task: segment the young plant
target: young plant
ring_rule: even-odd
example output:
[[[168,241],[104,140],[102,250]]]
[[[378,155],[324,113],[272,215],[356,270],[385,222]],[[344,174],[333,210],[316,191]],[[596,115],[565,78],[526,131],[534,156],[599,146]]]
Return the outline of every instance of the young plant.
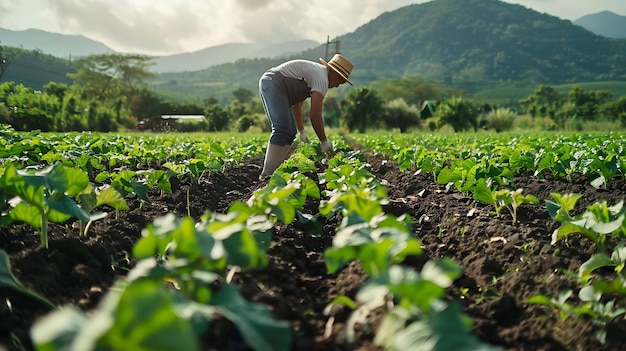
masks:
[[[473,188],[473,197],[474,199],[494,206],[497,216],[499,217],[503,208],[506,208],[512,216],[512,221],[514,225],[517,221],[517,210],[521,204],[538,204],[539,200],[534,196],[529,194],[524,196],[522,193],[523,189],[512,190],[508,189],[492,190],[487,179],[479,179],[477,183]]]
[[[496,191],[494,195],[496,204],[496,207],[503,207],[507,209],[512,216],[512,221],[514,225],[517,221],[517,210],[520,205],[527,204],[538,204],[539,200],[535,196],[530,194],[526,195],[522,194],[523,189],[520,188],[515,190],[503,189]]]
[[[578,307],[574,305],[567,302],[567,301],[573,294],[572,289],[565,289],[559,292],[559,296],[555,298],[540,294],[530,297],[527,301],[527,303],[532,304],[546,305],[558,311],[559,315],[559,319],[562,323],[571,316],[575,316],[587,313],[586,312],[586,309]]]
[[[118,191],[111,187],[107,187],[100,191],[98,190],[90,183],[84,191],[77,195],[76,200],[81,203],[81,207],[89,216],[89,221],[80,220],[81,228],[81,236],[86,237],[90,226],[93,221],[106,217],[107,213],[105,212],[92,212],[97,208],[104,205],[107,205],[117,210],[129,210],[127,203]]]
[[[124,198],[130,198],[137,197],[146,203],[150,204],[151,202],[148,196],[149,188],[145,180],[139,179],[138,172],[127,170],[123,170],[122,172],[116,173],[103,172],[99,173],[95,180],[97,182],[103,182],[110,179],[110,186],[117,190]]]
[[[220,322],[215,316],[222,316],[233,324],[251,349],[261,351],[270,350],[289,351],[292,336],[289,324],[274,320],[268,308],[261,304],[248,302],[241,295],[234,284],[229,283],[231,275],[225,276],[225,271],[241,271],[262,268],[267,264],[267,250],[271,241],[272,223],[266,216],[254,214],[251,210],[242,212],[231,210],[226,214],[206,213],[199,224],[189,217],[179,218],[172,214],[158,218],[146,227],[132,251],[138,263],[118,285],[107,294],[90,318],[77,309],[61,309],[36,322],[30,333],[38,349],[71,349],[89,350],[100,349],[135,349],[139,350],[170,349],[196,351],[200,349],[199,340],[209,326],[214,326]]]
[[[324,252],[327,269],[330,274],[334,273],[352,260],[358,260],[366,273],[370,276],[377,276],[387,271],[393,264],[401,262],[408,256],[420,255],[422,250],[418,239],[411,236],[411,220],[404,216],[398,218],[381,212],[369,221],[365,221],[355,213],[351,213],[344,218],[333,239],[333,245]]]
[[[307,198],[311,198],[320,199],[320,192],[318,186],[313,180],[297,172],[291,173],[286,173],[278,171],[272,175],[267,186],[254,192],[245,204],[239,201],[234,202],[229,209],[229,211],[242,211],[260,215],[271,215],[271,219],[276,219],[286,224],[291,224],[296,217],[297,211],[302,209]]]
[[[585,212],[572,218],[569,213],[578,197],[574,195],[564,197],[557,194],[551,194],[557,202],[546,201],[548,211],[552,218],[562,224],[559,228],[555,230],[552,236],[552,244],[573,234],[581,233],[594,242],[601,253],[606,253],[607,249],[611,249],[614,244],[610,239],[623,239],[626,235],[624,223],[626,216],[626,207],[622,201],[610,207],[605,201],[597,202],[589,206]]]
[[[47,249],[48,245],[47,225],[49,221],[60,223],[64,222],[73,217],[86,222],[91,218],[71,197],[83,192],[89,184],[89,179],[83,171],[77,169],[64,167],[60,162],[40,171],[18,171],[12,163],[8,165],[0,180],[0,184],[4,190],[6,196],[16,196],[11,202],[13,206],[9,214],[10,220],[23,222],[27,223],[40,231],[41,247]]]

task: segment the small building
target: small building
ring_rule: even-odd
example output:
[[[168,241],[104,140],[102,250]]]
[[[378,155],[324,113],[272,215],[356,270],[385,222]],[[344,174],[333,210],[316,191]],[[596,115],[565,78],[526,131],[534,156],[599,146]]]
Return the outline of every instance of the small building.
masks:
[[[186,128],[190,124],[188,123],[201,122],[205,121],[205,115],[160,115],[143,120],[138,123],[137,128],[138,131],[152,131],[156,132],[179,131],[187,131],[194,128]]]

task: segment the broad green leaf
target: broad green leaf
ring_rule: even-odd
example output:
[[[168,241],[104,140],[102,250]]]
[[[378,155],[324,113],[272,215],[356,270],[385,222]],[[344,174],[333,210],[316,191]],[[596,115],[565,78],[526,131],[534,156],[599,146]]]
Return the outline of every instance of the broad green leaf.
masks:
[[[35,345],[37,350],[42,351],[71,350],[73,341],[82,327],[88,323],[88,318],[85,313],[76,306],[70,305],[62,309],[56,310],[42,317],[34,323],[31,329],[31,336]]]
[[[98,345],[107,345],[114,350],[170,350],[193,351],[200,350],[198,337],[194,332],[189,320],[180,315],[174,303],[174,298],[171,292],[163,288],[161,281],[145,280],[137,280],[125,288],[113,313],[113,322],[110,328],[98,341]]]
[[[401,351],[405,350],[428,351],[445,351],[449,350],[468,351],[492,351],[501,350],[501,348],[490,345],[479,340],[475,335],[470,332],[470,328],[468,324],[468,319],[463,316],[461,305],[457,302],[452,302],[443,310],[437,313],[430,319],[420,320],[415,320],[398,331],[393,339],[392,345],[385,345],[387,350]],[[449,335],[454,335],[454,337],[445,337]]]
[[[68,176],[64,166],[60,163],[56,163],[34,174],[34,175],[24,171],[20,171],[26,183],[39,187],[42,186],[50,192],[56,192],[64,195],[68,187]]]
[[[145,183],[139,181],[132,179],[134,180],[130,180],[130,184],[134,193],[138,196],[138,198],[146,202],[147,203],[151,203],[151,201],[148,196],[148,192],[149,190]]]
[[[15,221],[20,221],[28,224],[33,227],[37,229],[41,229],[42,223],[42,215],[41,211],[37,208],[29,205],[25,203],[18,203],[10,212],[10,217]]]
[[[276,321],[272,316],[268,309],[263,305],[246,301],[240,294],[236,287],[231,284],[225,284],[211,302],[221,314],[235,325],[246,341],[248,346],[257,351],[286,351],[291,350],[292,336],[289,323],[285,322]]]
[[[108,205],[117,210],[129,210],[129,208],[126,201],[117,190],[111,187],[107,187],[107,188],[101,191],[96,197],[97,201],[96,206],[97,207],[104,205]]]
[[[615,264],[605,253],[599,253],[594,255],[588,260],[581,265],[579,269],[579,277],[584,281],[588,281],[592,272],[597,269],[608,266],[614,266]]]
[[[76,218],[85,222],[89,220],[89,214],[87,213],[81,208],[70,197],[64,196],[56,200],[49,200],[47,203],[51,210],[49,211],[48,216],[49,220],[53,222],[61,223],[67,220],[72,217]]]
[[[225,252],[229,266],[234,266],[239,267],[243,270],[247,270],[261,268],[267,265],[268,261],[266,253],[258,245],[256,240],[248,230],[242,230],[244,231],[239,231],[230,236],[223,241]]]
[[[38,294],[27,288],[13,275],[11,268],[8,254],[4,250],[0,249],[0,297],[11,299],[13,303],[21,302],[25,299],[39,303],[50,308],[57,308],[54,304]]]
[[[66,193],[69,196],[73,196],[81,192],[89,186],[89,178],[87,174],[83,171],[79,169],[73,168],[65,168],[68,183]]]
[[[491,205],[495,205],[495,200],[492,191],[486,184],[485,179],[479,179],[476,184],[473,188],[473,198],[478,201]]]

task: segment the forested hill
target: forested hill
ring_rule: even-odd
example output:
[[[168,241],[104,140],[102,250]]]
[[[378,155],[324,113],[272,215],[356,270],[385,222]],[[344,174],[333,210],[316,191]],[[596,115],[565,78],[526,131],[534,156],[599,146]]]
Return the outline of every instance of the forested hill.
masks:
[[[436,0],[427,3],[411,5],[382,15],[351,32],[335,39],[340,41],[340,51],[353,61],[356,67],[352,80],[359,85],[365,85],[378,78],[417,75],[474,92],[494,81],[505,81],[532,84],[542,83],[553,84],[600,80],[626,79],[626,39],[614,39],[598,36],[570,22],[520,6],[496,0]],[[162,88],[208,95],[219,94],[229,87],[238,86],[254,89],[260,74],[267,68],[275,64],[275,60],[263,60],[255,59],[217,66],[196,72],[162,75]],[[322,46],[296,56],[316,60],[324,55],[326,49]]]
[[[599,36],[569,21],[497,0],[435,0],[427,3],[411,5],[383,14],[352,32],[333,39],[340,42],[340,51],[352,60],[356,67],[351,78],[355,85],[367,85],[376,79],[418,75],[447,86],[476,92],[497,82],[529,86],[608,80],[626,80],[626,39],[616,39]],[[198,71],[160,74],[157,80],[149,82],[151,86],[169,96],[186,96],[201,101],[208,96],[232,100],[232,91],[240,87],[255,91],[259,76],[268,68],[285,59],[250,58],[211,67]],[[63,80],[67,78],[63,69],[69,70],[69,64],[51,63],[43,53],[36,52],[28,57],[40,63],[11,61],[1,80],[25,81],[20,75],[25,74],[34,81],[38,79],[37,89],[49,81],[48,76]],[[325,45],[291,56],[316,60],[325,55]]]
[[[555,82],[569,82],[587,80],[626,78],[626,68],[624,64],[626,49],[626,40],[611,39],[598,36],[568,21],[519,6],[495,0],[437,0],[425,4],[408,6],[382,15],[351,33],[340,37],[342,50],[360,67],[359,73],[369,76],[407,74],[418,74],[431,79],[457,82],[487,80],[527,80]]]

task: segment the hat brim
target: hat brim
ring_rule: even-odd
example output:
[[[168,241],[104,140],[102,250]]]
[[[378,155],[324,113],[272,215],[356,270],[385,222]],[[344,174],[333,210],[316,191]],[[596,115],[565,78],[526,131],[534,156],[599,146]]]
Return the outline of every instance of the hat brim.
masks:
[[[326,61],[322,58],[319,58],[320,62],[326,66],[327,67],[329,67],[339,74],[340,76],[346,80],[346,82],[350,84],[351,85],[353,85],[353,83],[340,71],[331,65]]]

